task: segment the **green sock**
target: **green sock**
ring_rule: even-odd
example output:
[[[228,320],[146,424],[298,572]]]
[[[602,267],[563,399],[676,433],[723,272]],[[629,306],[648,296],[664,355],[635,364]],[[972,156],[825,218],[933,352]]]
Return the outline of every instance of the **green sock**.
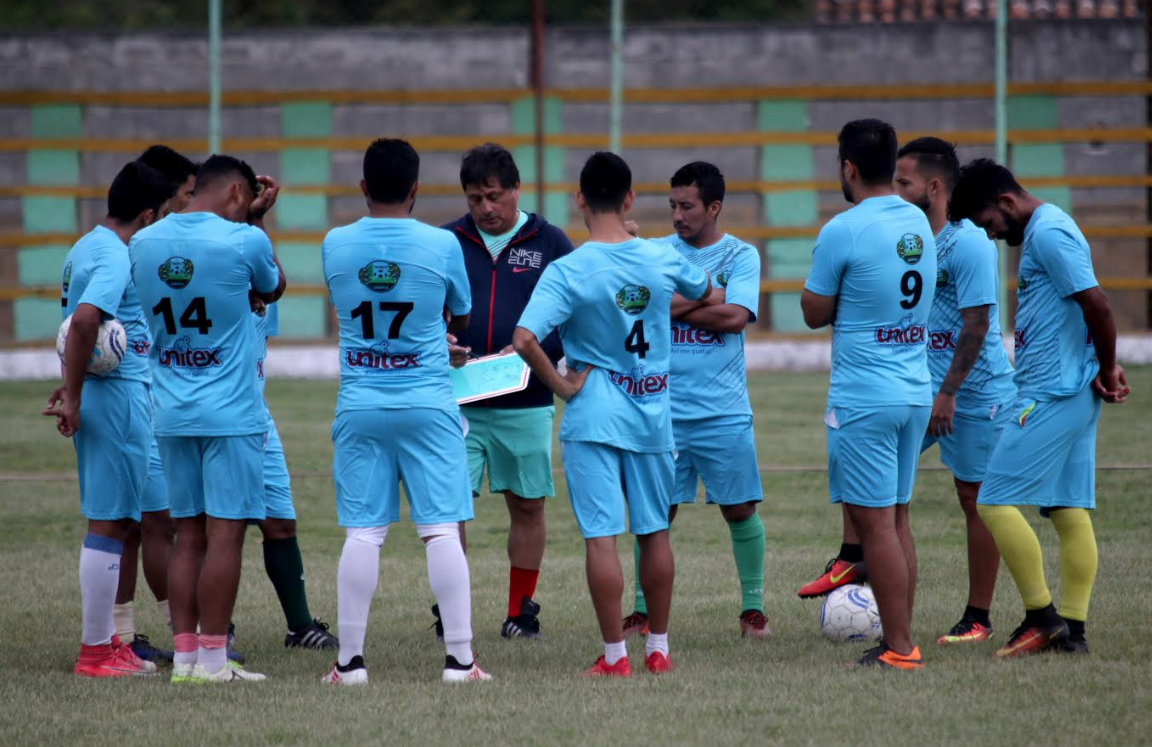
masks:
[[[263,542],[263,552],[266,572],[274,587],[284,613],[288,629],[292,631],[297,631],[311,624],[313,619],[306,598],[303,563],[296,537],[268,541]]]
[[[634,563],[635,573],[634,612],[636,612],[647,615],[646,600],[643,593],[640,582],[640,549],[638,541],[634,537]]]
[[[728,523],[732,541],[733,553],[741,589],[742,602],[741,611],[755,610],[763,613],[763,598],[765,537],[764,526],[758,514],[754,514],[742,522]]]

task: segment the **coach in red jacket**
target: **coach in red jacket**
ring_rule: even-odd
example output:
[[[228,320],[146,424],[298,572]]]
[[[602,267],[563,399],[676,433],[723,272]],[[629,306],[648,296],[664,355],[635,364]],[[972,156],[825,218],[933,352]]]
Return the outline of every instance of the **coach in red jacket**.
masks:
[[[444,227],[456,234],[463,251],[473,302],[469,328],[459,344],[470,349],[473,357],[511,352],[512,333],[546,265],[574,249],[563,232],[537,215],[518,210],[521,177],[511,154],[500,145],[490,143],[474,148],[463,157],[459,178],[468,203],[468,214]],[[545,546],[546,531],[543,498],[554,495],[551,458],[554,411],[553,394],[533,376],[524,391],[491,399],[461,408],[470,425],[466,441],[473,492],[479,495],[486,466],[490,493],[503,493],[511,519],[506,551],[511,564],[507,617],[500,632],[505,638],[539,636],[539,605],[532,601]],[[558,335],[554,331],[542,344],[554,363],[564,355]]]

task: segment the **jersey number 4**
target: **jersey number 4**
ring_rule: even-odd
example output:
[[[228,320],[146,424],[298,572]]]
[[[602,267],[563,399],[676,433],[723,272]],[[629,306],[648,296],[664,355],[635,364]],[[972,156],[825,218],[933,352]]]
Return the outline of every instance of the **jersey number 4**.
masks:
[[[630,332],[624,342],[624,349],[630,353],[635,353],[642,359],[646,357],[646,353],[650,348],[650,344],[646,342],[644,331],[643,320],[637,320],[632,327]]]
[[[381,312],[397,312],[389,327],[387,339],[396,339],[400,337],[401,327],[405,319],[414,307],[414,302],[379,302],[378,307]],[[350,318],[360,318],[362,326],[362,337],[366,340],[375,338],[373,310],[371,301],[364,301],[350,312]]]
[[[195,329],[201,334],[207,334],[213,325],[206,311],[205,297],[194,297],[179,318],[179,327],[187,329]],[[177,334],[177,321],[174,314],[171,297],[164,297],[152,309],[152,314],[162,316],[166,331],[170,335]]]

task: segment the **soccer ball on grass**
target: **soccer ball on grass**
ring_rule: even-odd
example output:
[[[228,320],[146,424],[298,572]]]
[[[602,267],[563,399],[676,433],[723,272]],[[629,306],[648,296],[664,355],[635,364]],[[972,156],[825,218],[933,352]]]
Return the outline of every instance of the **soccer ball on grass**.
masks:
[[[861,585],[850,584],[835,589],[826,596],[820,612],[820,620],[821,630],[825,637],[835,641],[870,641],[879,640],[883,634],[877,605],[870,587]]]
[[[121,323],[113,318],[102,322],[98,330],[96,340],[86,371],[97,376],[106,376],[119,366],[124,356],[126,348],[126,333]],[[60,326],[57,337],[56,349],[62,364],[65,357],[65,345],[72,318],[70,314]]]

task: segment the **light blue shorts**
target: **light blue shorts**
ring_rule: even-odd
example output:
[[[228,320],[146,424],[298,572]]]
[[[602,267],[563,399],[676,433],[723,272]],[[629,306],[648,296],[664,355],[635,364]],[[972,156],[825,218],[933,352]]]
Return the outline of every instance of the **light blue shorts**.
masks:
[[[1046,514],[1049,507],[1095,509],[1095,458],[1097,425],[1101,409],[1101,401],[1088,386],[1076,395],[1049,401],[1018,399],[1010,408],[1010,419],[991,457],[985,479],[979,493],[978,503],[986,505],[1036,505]]]
[[[667,529],[675,472],[674,458],[671,452],[641,453],[624,450],[604,444],[590,442],[562,441],[561,449],[570,501],[580,530],[585,539],[619,535],[625,531],[625,506],[628,514],[628,531],[635,535],[645,535]]]
[[[932,407],[903,405],[865,409],[861,408],[829,407],[826,414],[829,485],[831,502],[878,508],[908,503],[914,486],[918,459]]]
[[[982,414],[957,412],[953,418],[953,433],[940,439],[926,434],[921,449],[922,453],[939,442],[942,462],[958,480],[970,483],[979,483],[983,480],[990,457],[1011,414],[1011,405],[1007,403],[996,407],[990,407]]]
[[[709,420],[673,421],[675,447],[675,484],[673,496],[673,504],[695,503],[699,481],[703,480],[707,504],[733,505],[762,501],[763,494],[758,467],[752,422],[748,417]]]
[[[153,437],[151,441],[148,470],[143,495],[141,501],[141,512],[147,513],[165,511],[169,510],[169,499],[167,485],[156,439]]]
[[[139,521],[148,468],[148,453],[151,436],[151,405],[148,384],[113,378],[89,378],[84,382],[82,403],[80,408],[81,428],[72,438],[76,452],[82,515],[91,520],[108,521],[127,519]]]
[[[238,436],[182,436],[157,438],[165,477],[169,486],[170,512],[173,518],[188,518],[206,514],[212,518],[232,520],[262,520],[266,517],[262,476],[264,433]]]
[[[428,408],[346,410],[337,415],[332,428],[334,451],[333,467],[338,521],[342,527],[377,527],[399,521],[399,483],[403,482],[412,521],[423,525],[466,521],[473,518],[473,507],[463,432],[458,412]]]
[[[269,431],[265,435],[263,458],[263,479],[266,514],[267,518],[290,520],[296,520],[296,515],[292,499],[290,480],[281,441],[274,421],[269,418]]]

